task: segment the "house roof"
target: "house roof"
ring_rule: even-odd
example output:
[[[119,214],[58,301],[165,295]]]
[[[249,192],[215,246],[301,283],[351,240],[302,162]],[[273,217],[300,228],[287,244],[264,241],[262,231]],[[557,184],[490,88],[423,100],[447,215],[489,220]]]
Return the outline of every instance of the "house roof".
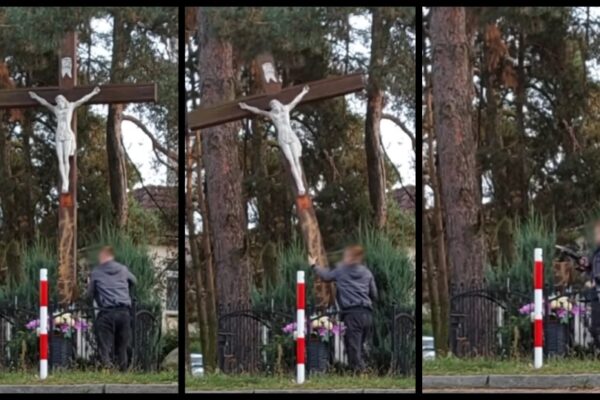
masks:
[[[169,186],[151,185],[133,190],[132,194],[134,198],[141,206],[144,209],[152,211],[158,211],[162,210],[168,213],[178,209],[178,200],[177,187]]]
[[[397,202],[400,207],[403,211],[407,211],[414,212],[416,209],[416,187],[412,185],[408,185],[394,190],[392,195]]]

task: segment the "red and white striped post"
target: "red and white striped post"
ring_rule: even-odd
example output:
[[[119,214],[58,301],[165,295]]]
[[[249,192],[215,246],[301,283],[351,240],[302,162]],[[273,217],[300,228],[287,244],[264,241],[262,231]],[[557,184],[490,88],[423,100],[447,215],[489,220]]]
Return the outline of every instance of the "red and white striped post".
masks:
[[[543,253],[541,248],[536,248],[534,251],[534,368],[541,368],[543,364],[543,285],[544,279],[543,275],[544,271],[543,260]]]
[[[46,379],[48,374],[48,296],[48,288],[47,269],[43,268],[40,271],[40,288],[39,293],[40,297],[39,336],[40,368],[40,379]]]
[[[305,275],[304,271],[297,271],[296,300],[297,298],[296,323],[296,359],[297,375],[296,380],[298,384],[304,383],[305,379],[305,330],[306,326],[305,315]]]

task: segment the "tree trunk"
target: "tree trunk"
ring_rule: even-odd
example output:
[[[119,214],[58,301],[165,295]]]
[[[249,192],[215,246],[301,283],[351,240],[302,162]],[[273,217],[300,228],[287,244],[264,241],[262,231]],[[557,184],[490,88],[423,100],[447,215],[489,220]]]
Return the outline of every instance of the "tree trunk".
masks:
[[[202,252],[204,260],[204,268],[200,263],[200,271],[205,293],[204,299],[207,316],[206,326],[208,334],[208,346],[204,354],[204,362],[208,371],[212,371],[216,369],[216,359],[217,351],[216,347],[218,326],[216,302],[215,278],[212,253],[210,241],[208,214],[204,192],[204,186],[202,176],[202,150],[200,134],[196,132],[195,138],[197,163],[196,167],[197,171],[196,176],[197,179],[196,188],[200,213],[203,222],[202,245]]]
[[[109,184],[115,224],[120,228],[126,226],[128,217],[127,176],[127,168],[125,152],[122,142],[122,125],[123,105],[119,104],[109,105],[109,110],[107,120],[107,148],[108,162]],[[124,82],[124,68],[130,40],[130,32],[117,11],[113,18],[113,46],[111,72],[110,77],[112,82]]]
[[[478,185],[478,168],[476,162],[476,148],[472,126],[472,73],[469,60],[469,45],[465,23],[465,9],[460,7],[441,7],[432,9],[431,42],[433,53],[432,79],[434,103],[434,125],[438,145],[440,186],[443,204],[449,266],[452,285],[459,286],[482,283],[484,267],[484,246],[480,216],[480,189]]]
[[[433,217],[435,229],[435,236],[436,258],[435,256],[436,266],[433,287],[437,294],[437,299],[439,306],[439,324],[434,330],[438,335],[435,339],[435,346],[440,355],[447,355],[449,348],[450,300],[450,295],[448,286],[449,282],[446,245],[445,238],[441,193],[438,168],[436,168],[434,149],[434,138],[435,132],[434,127],[433,108],[431,88],[431,78],[428,74],[426,80],[428,82],[427,97],[427,124],[430,130],[428,148],[429,171],[434,200]],[[427,229],[427,233],[431,235],[431,231]]]
[[[204,300],[205,292],[201,272],[201,266],[202,262],[199,251],[194,219],[193,196],[193,155],[190,144],[192,138],[186,139],[186,161],[185,165],[186,177],[186,218],[188,229],[189,244],[192,263],[192,272],[194,279],[196,298],[196,305],[197,319],[199,330],[201,347],[205,356],[214,345],[209,342],[207,317],[207,313]]]
[[[385,159],[382,150],[380,127],[384,100],[382,68],[384,68],[384,59],[385,51],[389,38],[389,27],[385,20],[382,8],[372,8],[371,47],[371,52],[367,90],[367,104],[365,128],[365,146],[368,176],[369,196],[374,216],[374,226],[382,229],[385,225],[387,216]]]
[[[204,161],[209,222],[216,278],[218,312],[220,317],[228,311],[250,307],[251,283],[251,271],[245,255],[244,239],[246,230],[245,209],[242,193],[242,176],[240,167],[237,136],[241,126],[239,122],[231,122],[202,130],[202,157]],[[233,100],[235,96],[234,89],[235,72],[233,64],[233,51],[231,42],[215,37],[211,19],[203,8],[198,8],[199,44],[199,69],[202,106],[210,106]],[[259,352],[258,337],[254,337],[255,329],[248,329],[244,338],[231,336],[227,340],[236,341],[243,340],[246,345],[233,346],[236,368],[248,371],[256,370],[259,361],[255,354]],[[226,326],[220,327],[236,335],[239,331],[239,317],[226,320]]]

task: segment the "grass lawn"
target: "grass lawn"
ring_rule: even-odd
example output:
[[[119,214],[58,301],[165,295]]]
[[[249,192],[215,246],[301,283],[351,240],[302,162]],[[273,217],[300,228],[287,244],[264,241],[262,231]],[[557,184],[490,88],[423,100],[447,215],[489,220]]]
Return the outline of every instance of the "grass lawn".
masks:
[[[412,389],[416,386],[414,377],[407,378],[396,376],[385,377],[377,376],[350,376],[330,375],[316,376],[309,379],[302,385],[296,385],[293,375],[277,376],[249,375],[243,374],[239,375],[209,374],[201,378],[186,376],[186,387],[188,391],[199,390],[241,390],[264,389],[293,389],[297,390],[310,389]]]
[[[39,379],[37,371],[21,372],[0,372],[0,385],[17,385],[40,384],[54,385],[79,384],[164,384],[177,383],[178,379],[178,375],[176,371],[168,371],[153,373],[131,372],[127,373],[123,373],[112,371],[58,371],[50,373],[47,379],[43,381]]]
[[[576,359],[562,358],[545,359],[543,367],[539,369],[533,369],[533,359],[511,360],[498,360],[482,358],[478,358],[462,359],[454,357],[447,357],[423,362],[423,375],[490,375],[494,374],[501,375],[534,374],[569,374],[596,373],[600,374],[600,359]]]

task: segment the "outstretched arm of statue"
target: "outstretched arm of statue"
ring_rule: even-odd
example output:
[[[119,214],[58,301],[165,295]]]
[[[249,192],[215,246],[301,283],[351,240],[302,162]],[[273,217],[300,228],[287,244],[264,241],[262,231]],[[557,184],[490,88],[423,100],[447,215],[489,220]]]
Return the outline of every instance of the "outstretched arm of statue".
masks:
[[[53,111],[55,107],[35,93],[31,91],[29,91],[29,94],[32,99],[36,100],[36,101],[50,110]]]
[[[305,85],[302,90],[288,105],[290,111],[296,107],[300,102],[305,95],[309,92],[309,86],[307,85]]]
[[[246,103],[241,102],[238,104],[241,109],[246,110],[255,114],[261,115],[267,117],[267,118],[271,118],[271,116],[269,112],[260,109],[252,106],[247,105]]]
[[[90,93],[84,96],[80,99],[76,101],[73,103],[76,108],[82,105],[88,101],[100,92],[100,89],[97,85]]]

